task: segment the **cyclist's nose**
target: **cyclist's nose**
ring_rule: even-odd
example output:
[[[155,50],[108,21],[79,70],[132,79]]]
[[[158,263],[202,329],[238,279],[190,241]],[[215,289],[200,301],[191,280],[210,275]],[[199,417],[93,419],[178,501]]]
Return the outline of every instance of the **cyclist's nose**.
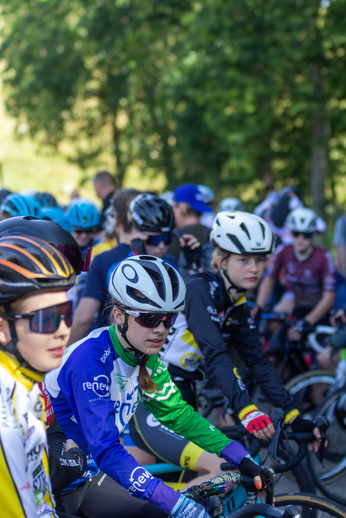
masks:
[[[158,326],[154,328],[154,332],[159,333],[160,333],[160,334],[166,330],[165,326],[164,325],[163,321],[161,321]]]

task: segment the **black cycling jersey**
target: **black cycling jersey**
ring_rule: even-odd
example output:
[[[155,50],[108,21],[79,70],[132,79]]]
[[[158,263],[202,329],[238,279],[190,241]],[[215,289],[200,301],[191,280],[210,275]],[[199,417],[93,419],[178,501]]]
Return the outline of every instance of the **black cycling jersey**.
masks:
[[[228,349],[235,348],[256,382],[273,405],[282,408],[287,414],[296,407],[285,389],[278,373],[267,355],[263,352],[256,328],[253,322],[244,296],[235,303],[226,290],[221,273],[216,273],[202,273],[194,275],[186,280],[187,290],[185,312],[188,326],[205,358],[205,367],[207,376],[219,387],[230,402],[230,406],[238,413],[241,418],[245,415],[244,411],[253,404],[230,356]]]

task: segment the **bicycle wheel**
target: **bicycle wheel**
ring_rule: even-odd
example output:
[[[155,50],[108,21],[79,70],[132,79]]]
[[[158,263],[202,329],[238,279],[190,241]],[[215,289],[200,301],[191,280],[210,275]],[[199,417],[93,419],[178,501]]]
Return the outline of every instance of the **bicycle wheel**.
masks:
[[[326,518],[330,517],[341,518],[346,518],[346,511],[335,504],[335,503],[324,498],[309,494],[282,494],[275,497],[275,507],[283,508],[290,504],[295,506],[300,512],[302,518]]]
[[[309,452],[307,458],[309,469],[314,480],[317,486],[326,496],[342,505],[346,505],[346,495],[344,491],[346,480],[346,428],[345,423],[342,418],[343,413],[346,417],[346,386],[331,394],[321,405],[317,410],[318,415],[323,415],[329,418],[330,423],[330,427],[328,431],[328,444],[324,463],[325,467],[321,466],[316,457],[313,453]]]
[[[297,376],[288,382],[285,387],[286,389],[293,399],[297,407],[302,414],[309,413],[320,403],[319,399],[323,399],[330,388],[335,385],[336,379],[336,373],[331,371],[321,370],[311,371]]]

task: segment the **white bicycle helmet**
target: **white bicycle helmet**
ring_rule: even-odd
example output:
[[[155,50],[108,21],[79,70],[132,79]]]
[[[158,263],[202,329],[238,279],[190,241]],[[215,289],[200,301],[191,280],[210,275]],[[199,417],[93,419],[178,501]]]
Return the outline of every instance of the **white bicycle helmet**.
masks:
[[[267,255],[273,252],[274,246],[274,236],[268,224],[261,217],[245,212],[222,212],[217,214],[214,223],[210,236],[211,242],[229,253],[243,255]]]
[[[184,307],[186,290],[185,283],[182,277],[172,266],[161,259],[150,255],[141,255],[128,258],[118,264],[111,275],[109,283],[109,290],[110,294],[129,309],[136,309],[147,312],[178,312],[183,311]],[[138,296],[139,291],[142,296]]]
[[[229,197],[222,200],[221,201],[218,208],[219,212],[228,211],[242,211],[245,209],[244,208],[241,202],[238,198],[230,197]]]
[[[287,219],[287,225],[289,229],[293,232],[307,233],[311,233],[316,231],[317,221],[317,217],[316,213],[312,210],[304,207],[300,207],[293,210],[289,215]]]

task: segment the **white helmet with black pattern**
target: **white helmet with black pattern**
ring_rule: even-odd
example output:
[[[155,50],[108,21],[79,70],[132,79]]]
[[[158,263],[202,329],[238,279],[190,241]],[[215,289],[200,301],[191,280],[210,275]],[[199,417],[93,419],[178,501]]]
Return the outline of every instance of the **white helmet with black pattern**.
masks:
[[[109,294],[120,302],[125,305],[126,309],[136,309],[144,311],[157,312],[174,312],[178,313],[184,309],[186,289],[184,280],[175,268],[161,259],[150,255],[138,255],[126,259],[118,264],[111,275],[109,283]]]
[[[266,255],[272,253],[274,248],[274,236],[267,222],[260,217],[246,212],[221,212],[216,215],[210,237],[211,242],[215,245],[228,252],[233,254],[244,255]]]
[[[304,207],[300,207],[293,210],[289,215],[287,219],[287,225],[289,229],[293,232],[306,233],[311,233],[316,231],[317,221],[317,217],[316,213],[312,210]]]

